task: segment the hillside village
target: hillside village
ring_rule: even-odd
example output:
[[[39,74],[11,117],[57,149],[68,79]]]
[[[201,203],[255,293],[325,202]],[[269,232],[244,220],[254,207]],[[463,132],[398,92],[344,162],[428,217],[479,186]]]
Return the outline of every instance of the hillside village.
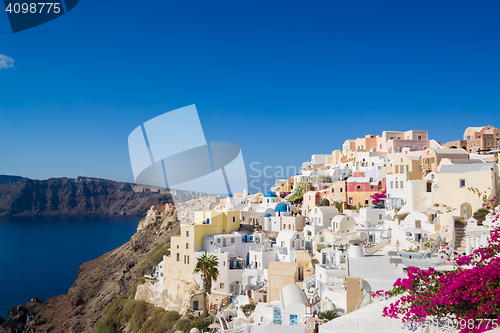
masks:
[[[486,245],[492,228],[494,211],[483,208],[483,202],[470,188],[477,188],[498,205],[500,198],[498,151],[500,143],[500,129],[491,126],[465,128],[462,139],[443,144],[428,137],[428,131],[412,130],[403,132],[385,131],[380,135],[371,135],[345,141],[341,149],[333,150],[331,154],[313,154],[310,161],[303,162],[301,173],[286,179],[278,179],[269,192],[250,194],[245,190],[207,205],[213,209],[194,212],[181,226],[180,235],[171,238],[169,255],[164,257],[146,283],[138,286],[135,298],[180,313],[200,314],[206,308],[215,319],[214,327],[224,333],[275,330],[277,325],[287,325],[287,331],[313,332],[318,315],[333,309],[343,320],[365,318],[367,306],[378,301],[371,296],[370,291],[390,290],[397,279],[405,277],[407,267],[432,267],[437,270],[455,269],[448,260],[455,252],[471,254],[473,250]],[[202,277],[193,273],[198,258],[205,253],[217,257],[220,275],[213,285],[205,305],[201,289]],[[154,206],[148,213],[145,223],[155,221],[174,208],[168,205],[160,210]],[[334,327],[322,325],[318,330],[323,333],[334,331]]]

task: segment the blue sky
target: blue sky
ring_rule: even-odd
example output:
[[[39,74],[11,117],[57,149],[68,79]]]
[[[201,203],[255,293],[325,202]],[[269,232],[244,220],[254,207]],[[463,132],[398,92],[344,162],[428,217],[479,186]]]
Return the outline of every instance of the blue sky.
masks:
[[[445,142],[460,139],[466,126],[500,125],[500,42],[500,1],[252,1],[152,1],[148,2],[83,0],[71,11],[53,22],[12,35],[6,13],[0,13],[0,53],[14,59],[14,68],[0,68],[0,174],[12,174],[36,178],[89,176],[124,181],[133,181],[127,146],[128,135],[138,125],[165,112],[195,103],[208,141],[230,141],[241,146],[246,164],[259,161],[262,166],[298,166],[314,153],[330,153],[348,139],[389,130],[427,129],[431,138]]]

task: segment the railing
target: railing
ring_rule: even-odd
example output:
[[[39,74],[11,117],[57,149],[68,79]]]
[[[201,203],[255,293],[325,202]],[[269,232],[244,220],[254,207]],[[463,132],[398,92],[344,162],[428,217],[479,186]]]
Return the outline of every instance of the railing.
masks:
[[[276,249],[278,253],[283,254],[285,254],[286,256],[287,252],[287,248],[285,247],[276,247],[275,245],[275,249]]]

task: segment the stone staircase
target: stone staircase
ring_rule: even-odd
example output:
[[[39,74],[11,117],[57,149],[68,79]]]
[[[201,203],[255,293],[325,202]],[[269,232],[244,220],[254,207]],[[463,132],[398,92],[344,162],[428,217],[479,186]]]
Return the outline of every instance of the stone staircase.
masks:
[[[458,224],[455,228],[455,251],[459,253],[460,254],[464,253],[466,249],[466,248],[465,225],[461,224]]]

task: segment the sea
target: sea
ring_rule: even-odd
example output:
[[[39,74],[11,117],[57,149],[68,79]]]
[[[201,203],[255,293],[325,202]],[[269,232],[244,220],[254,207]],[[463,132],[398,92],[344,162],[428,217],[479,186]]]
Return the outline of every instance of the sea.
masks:
[[[61,216],[57,217],[0,217],[0,317],[5,319],[9,316],[8,311],[11,307],[27,302],[34,297],[45,300],[54,296],[66,294],[76,279],[79,267],[82,263],[94,259],[111,250],[127,242],[136,231],[141,216],[122,216],[88,217]]]

